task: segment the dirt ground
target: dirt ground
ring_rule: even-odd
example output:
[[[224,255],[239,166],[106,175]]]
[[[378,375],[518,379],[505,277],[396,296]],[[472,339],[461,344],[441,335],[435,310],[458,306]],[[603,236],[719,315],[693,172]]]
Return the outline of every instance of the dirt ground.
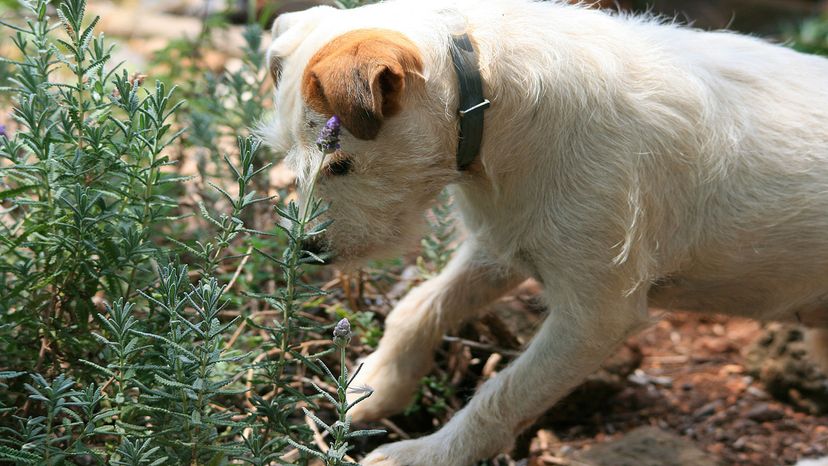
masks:
[[[656,324],[632,338],[602,369],[562,402],[555,406],[520,438],[510,456],[499,459],[501,465],[576,465],[669,464],[684,465],[709,464],[766,466],[794,464],[801,459],[828,457],[828,414],[808,412],[803,403],[786,403],[772,397],[763,381],[752,374],[748,357],[767,334],[764,325],[750,320],[685,313],[666,313],[655,310],[662,317]],[[365,451],[387,441],[428,433],[459,409],[479,384],[513,359],[544,317],[545,310],[538,302],[536,284],[526,283],[515,296],[500,301],[488,316],[463,328],[456,337],[448,337],[438,357],[439,362],[434,377],[452,386],[448,397],[439,385],[424,388],[418,413],[395,416],[383,422],[390,435],[360,446]],[[627,435],[643,426],[652,427],[647,437],[657,431],[666,438],[644,446],[645,452],[634,451],[642,448],[640,434]],[[664,452],[664,460],[649,464],[643,459]],[[615,446],[591,454],[586,452],[613,441]],[[822,377],[823,396],[828,396],[828,380]],[[699,451],[676,456],[676,451],[690,448]],[[629,451],[619,457],[618,448]],[[444,412],[434,408],[446,405]],[[796,398],[796,388],[789,394]]]
[[[742,349],[749,347],[763,332],[760,324],[748,320],[718,317],[713,318],[687,314],[672,314],[629,342],[641,349],[643,357],[640,367],[628,379],[620,392],[609,398],[579,425],[570,427],[551,425],[550,429],[570,448],[580,448],[615,437],[641,425],[655,426],[686,438],[725,464],[740,465],[769,465],[792,464],[801,459],[828,456],[828,416],[798,412],[791,406],[770,398],[762,382],[748,374]]]

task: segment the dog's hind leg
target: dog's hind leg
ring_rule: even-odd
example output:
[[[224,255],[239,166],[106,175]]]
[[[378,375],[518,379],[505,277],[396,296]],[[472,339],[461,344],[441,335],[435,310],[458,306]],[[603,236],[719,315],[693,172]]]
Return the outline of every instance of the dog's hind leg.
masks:
[[[485,383],[465,408],[460,411],[439,431],[426,437],[389,444],[379,448],[360,463],[365,466],[467,466],[479,460],[491,457],[509,448],[517,435],[590,373],[633,332],[638,330],[649,322],[646,307],[646,295],[640,292],[625,298],[621,292],[612,297],[578,299],[579,303],[551,303],[549,316],[527,349],[514,363],[491,380]],[[547,294],[553,299],[557,291],[549,290]],[[565,290],[559,290],[558,299],[566,295]]]
[[[349,412],[355,420],[379,419],[404,409],[416,390],[419,380],[432,368],[433,354],[445,333],[464,320],[473,316],[487,305],[518,284],[523,279],[523,275],[498,265],[491,261],[473,239],[468,239],[443,271],[437,276],[425,282],[408,293],[398,304],[386,319],[384,334],[376,351],[368,357],[354,382],[354,386],[367,385],[374,390],[373,395],[357,405]],[[356,399],[360,394],[356,393],[350,396]]]

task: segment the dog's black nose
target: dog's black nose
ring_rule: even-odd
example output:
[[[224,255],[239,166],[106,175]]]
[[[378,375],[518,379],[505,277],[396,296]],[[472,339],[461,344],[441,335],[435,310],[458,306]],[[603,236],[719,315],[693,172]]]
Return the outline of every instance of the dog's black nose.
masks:
[[[301,246],[302,250],[310,253],[323,260],[322,264],[327,265],[332,263],[332,254],[326,246],[324,241],[318,237],[312,237],[306,239],[301,242]]]

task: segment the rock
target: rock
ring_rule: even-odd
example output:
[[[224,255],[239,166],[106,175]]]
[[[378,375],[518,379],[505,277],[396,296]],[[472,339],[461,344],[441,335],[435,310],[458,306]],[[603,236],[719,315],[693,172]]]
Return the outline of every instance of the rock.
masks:
[[[748,418],[757,422],[764,422],[775,421],[784,418],[784,412],[778,409],[772,407],[766,403],[762,403],[749,410],[746,414]]]
[[[641,427],[634,430],[617,440],[594,446],[588,450],[575,454],[576,459],[590,466],[711,466],[723,464],[719,460],[705,453],[688,440],[655,427]]]
[[[629,381],[641,386],[652,385],[656,385],[666,387],[672,386],[672,378],[663,376],[653,376],[648,374],[641,369],[637,369],[628,377]]]
[[[712,415],[716,413],[724,404],[722,400],[715,400],[702,406],[693,412],[692,416],[697,419],[704,418]]]
[[[769,394],[779,400],[793,405],[796,409],[813,414],[828,413],[828,382],[825,376],[808,356],[803,331],[799,326],[774,323],[769,325],[763,336],[758,339],[745,350],[746,366],[749,373],[763,382]]]

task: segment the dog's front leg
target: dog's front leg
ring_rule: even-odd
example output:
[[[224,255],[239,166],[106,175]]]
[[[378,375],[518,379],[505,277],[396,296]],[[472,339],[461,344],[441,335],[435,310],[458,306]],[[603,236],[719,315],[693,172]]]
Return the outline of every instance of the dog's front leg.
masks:
[[[357,386],[366,385],[374,390],[373,395],[354,407],[349,413],[356,420],[375,420],[403,410],[413,395],[421,378],[430,370],[433,362],[433,354],[446,332],[464,320],[470,317],[519,283],[524,276],[513,271],[496,265],[473,239],[468,239],[442,272],[411,291],[402,299],[386,319],[384,334],[376,351],[367,358],[353,385]],[[348,396],[357,398],[357,393]]]
[[[645,295],[639,294],[625,298],[619,293],[615,298],[589,299],[589,304],[552,304],[548,318],[526,351],[510,366],[484,385],[464,409],[460,411],[438,432],[422,438],[389,444],[379,448],[360,463],[364,466],[469,466],[480,460],[494,456],[510,447],[515,436],[589,374],[631,333],[647,322]]]

